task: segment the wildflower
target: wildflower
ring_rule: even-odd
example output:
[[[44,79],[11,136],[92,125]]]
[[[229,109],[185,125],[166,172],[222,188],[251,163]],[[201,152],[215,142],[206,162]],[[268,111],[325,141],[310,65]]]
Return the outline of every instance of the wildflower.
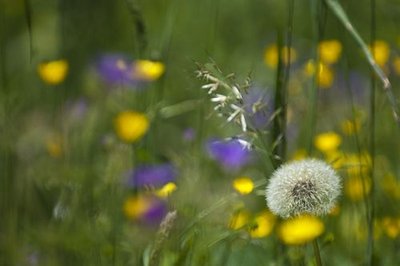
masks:
[[[165,69],[165,67],[163,63],[155,61],[145,60],[136,60],[133,65],[132,73],[133,77],[134,80],[141,81],[152,81],[156,80],[164,73]]]
[[[74,120],[76,121],[82,119],[87,112],[88,110],[88,104],[87,100],[83,98],[79,98],[79,99],[72,101],[68,101],[66,104],[66,109],[65,107],[69,120],[70,118],[73,122]]]
[[[46,144],[47,151],[51,157],[57,158],[61,157],[63,153],[62,142],[60,137],[58,136],[54,136],[47,139]]]
[[[390,217],[385,217],[382,219],[382,223],[383,229],[386,235],[390,238],[394,239],[398,237],[400,233],[400,219],[398,219]]]
[[[384,41],[380,40],[376,40],[373,44],[373,45],[370,49],[377,64],[382,67],[386,64],[389,58],[390,54],[390,48],[388,44]]]
[[[132,61],[128,60],[127,56],[120,54],[107,54],[102,56],[97,60],[96,67],[97,71],[102,78],[109,84],[114,85],[128,85],[133,83],[132,74]]]
[[[300,245],[304,244],[313,240],[324,232],[325,228],[323,222],[318,218],[313,216],[307,215],[303,215],[285,221],[280,225],[278,230],[278,234],[280,238],[285,244],[292,245]]]
[[[123,206],[123,210],[126,217],[130,219],[135,220],[151,225],[157,225],[163,218],[167,212],[167,208],[166,203],[162,200],[156,197],[149,195],[138,195],[136,196],[131,196],[126,199]]]
[[[264,54],[264,60],[265,64],[272,68],[276,68],[278,63],[279,54],[278,53],[278,48],[276,44],[273,44],[266,47]],[[282,62],[285,64],[291,63],[295,62],[297,58],[297,54],[295,49],[291,47],[289,48],[285,46],[286,47],[283,47],[281,52],[282,56]],[[289,59],[289,51],[290,53],[290,62]]]
[[[341,143],[341,137],[337,134],[336,133],[331,131],[332,132],[328,132],[322,133],[316,136],[314,140],[314,144],[317,149],[325,153],[328,153],[337,150],[337,149]]]
[[[174,192],[177,188],[176,184],[172,182],[169,182],[166,184],[160,189],[156,192],[156,195],[161,198],[166,198]]]
[[[342,46],[340,42],[336,40],[326,40],[319,43],[319,48],[318,48],[320,60],[324,63],[327,64],[332,64],[337,62],[341,54],[342,48]]]
[[[307,156],[307,151],[304,149],[299,149],[295,151],[292,156],[292,160],[301,160],[306,158]]]
[[[243,108],[245,112],[245,117],[248,122],[250,126],[256,129],[265,129],[269,124],[271,117],[273,113],[273,103],[272,98],[269,94],[267,90],[254,87],[250,87],[247,91],[247,93],[243,94]]]
[[[394,72],[398,75],[400,75],[400,56],[396,56],[393,61],[393,66]]]
[[[345,162],[345,157],[344,153],[338,150],[334,150],[324,154],[325,155],[326,161],[330,163],[334,169],[340,169],[343,165]]]
[[[341,128],[344,134],[349,135],[347,136],[353,135],[359,132],[361,127],[361,123],[359,119],[355,119],[357,120],[344,120],[341,124]]]
[[[114,122],[115,130],[118,137],[124,141],[129,143],[134,142],[141,138],[147,131],[149,127],[149,123],[148,119],[144,114],[129,110],[118,113],[116,118]]]
[[[183,134],[183,138],[186,142],[190,142],[194,140],[196,136],[196,133],[194,129],[192,128],[188,128],[184,130]]]
[[[247,224],[250,216],[248,212],[244,210],[237,210],[231,217],[229,223],[229,228],[236,230],[241,228]]]
[[[55,85],[59,84],[63,82],[68,72],[68,62],[65,60],[54,60],[56,61],[51,61],[42,63],[38,65],[38,69],[37,70],[40,77],[44,82],[50,85]]]
[[[128,186],[137,188],[148,187],[160,187],[164,185],[174,181],[177,174],[175,169],[173,165],[169,163],[162,163],[164,164],[148,165],[142,165],[138,166],[132,171],[128,172]],[[165,189],[173,192],[173,186]]]
[[[344,187],[345,195],[350,199],[353,201],[358,201],[363,200],[365,196],[369,194],[371,190],[371,181],[369,178],[358,176],[356,176],[352,175],[354,176],[350,176],[345,180]]]
[[[235,179],[232,184],[235,190],[241,194],[244,195],[248,194],[252,192],[254,188],[254,184],[252,180],[248,177],[247,177],[243,176],[245,177],[240,177]]]
[[[371,163],[371,159],[369,154],[367,152],[363,152],[360,154],[347,154],[344,157],[343,163],[346,168],[348,176],[354,176],[358,177],[368,175]]]
[[[314,159],[306,159],[299,161],[294,161],[283,165],[273,173],[266,190],[266,196],[267,204],[273,213],[284,218],[304,214],[320,215],[327,214],[335,204],[336,198],[340,195],[341,186],[340,179],[332,167],[320,160]]]
[[[331,87],[333,83],[334,79],[334,72],[329,65],[320,62],[318,65],[317,74],[317,82],[318,86],[325,89]],[[316,68],[315,64],[313,60],[310,60],[306,63],[305,68],[305,72],[307,76],[312,76],[316,72]]]
[[[275,224],[276,218],[273,214],[267,211],[264,211],[256,216],[252,224],[249,229],[250,236],[253,238],[260,238],[268,236],[272,231],[273,228]]]
[[[216,160],[224,167],[227,169],[234,169],[236,170],[244,166],[250,162],[251,156],[251,150],[247,147],[237,139],[233,139],[224,141],[218,140],[210,140],[207,144],[207,149],[211,157]]]
[[[381,186],[386,195],[387,195],[395,199],[400,199],[400,183],[392,173],[389,173],[384,175],[381,182]]]

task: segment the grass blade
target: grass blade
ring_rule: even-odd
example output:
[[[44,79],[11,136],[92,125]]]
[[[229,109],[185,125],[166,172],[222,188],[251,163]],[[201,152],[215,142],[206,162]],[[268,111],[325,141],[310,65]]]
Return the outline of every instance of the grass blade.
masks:
[[[379,66],[374,59],[372,54],[367,45],[362,38],[356,29],[354,28],[347,15],[340,3],[336,0],[324,0],[328,7],[342,24],[354,39],[360,47],[366,58],[368,62],[371,66],[375,73],[383,83],[383,88],[385,92],[390,103],[395,121],[400,127],[400,121],[398,107],[397,102],[395,98],[391,88],[391,84],[388,78],[383,71]]]

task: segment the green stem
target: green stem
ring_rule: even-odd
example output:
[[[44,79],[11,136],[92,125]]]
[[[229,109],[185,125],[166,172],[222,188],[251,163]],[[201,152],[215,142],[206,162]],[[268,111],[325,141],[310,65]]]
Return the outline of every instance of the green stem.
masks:
[[[282,30],[278,29],[277,37],[278,57],[278,61],[276,77],[276,88],[274,102],[275,110],[280,110],[274,122],[272,138],[274,142],[278,140],[280,141],[273,150],[274,160],[274,166],[276,167],[285,161],[286,153],[286,146],[287,142],[286,135],[286,131],[288,96],[288,86],[290,74],[291,49],[292,43],[294,8],[294,0],[287,0],[288,16],[287,21],[285,38],[286,44],[283,45],[284,40]],[[286,51],[282,48],[286,46]]]
[[[312,0],[313,10],[313,15],[315,19],[314,28],[314,39],[315,45],[314,56],[314,62],[316,66],[313,83],[311,89],[311,105],[309,117],[309,135],[307,147],[307,151],[310,156],[313,150],[313,140],[315,136],[318,110],[318,82],[319,62],[319,58],[318,47],[319,43],[323,37],[326,20],[326,8],[320,0]]]
[[[400,122],[399,107],[396,99],[393,93],[391,84],[388,78],[380,66],[376,63],[370,50],[358,32],[353,26],[349,18],[341,5],[338,0],[324,0],[327,6],[342,24],[359,46],[364,54],[373,71],[381,81],[383,85],[383,89],[386,95],[391,106],[392,112],[395,120],[398,126],[400,126]],[[370,5],[375,8],[375,3]]]
[[[376,80],[372,69],[371,71],[370,106],[370,119],[369,142],[369,150],[371,158],[370,177],[371,175],[371,191],[368,198],[370,208],[368,214],[368,232],[367,255],[367,265],[373,265],[373,257],[374,241],[373,237],[374,233],[374,218],[375,214],[374,201],[375,180],[374,182],[375,162],[375,132],[376,128],[375,123],[376,117],[375,98],[375,94]],[[372,55],[375,49],[374,45],[376,29],[375,1],[376,0],[371,0],[370,4],[371,18],[371,36],[370,45],[372,48]]]
[[[323,265],[322,262],[320,254],[320,251],[317,240],[316,238],[314,241],[313,239],[313,247],[316,263],[317,266],[321,266]]]

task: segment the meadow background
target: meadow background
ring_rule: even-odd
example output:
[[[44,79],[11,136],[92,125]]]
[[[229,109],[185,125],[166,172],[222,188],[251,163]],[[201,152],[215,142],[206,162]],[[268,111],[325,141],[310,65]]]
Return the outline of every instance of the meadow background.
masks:
[[[326,1],[152,0],[81,1],[75,0],[0,0],[0,265],[316,265],[312,243],[317,238],[323,265],[396,265],[400,260],[400,202],[399,127],[393,113],[399,97],[400,67],[400,4],[398,0]],[[343,191],[338,203],[329,215],[293,226],[270,213],[265,204],[265,186],[274,169],[284,162],[308,157],[321,158],[335,167],[342,179]],[[216,103],[208,93],[206,73],[216,77],[220,84],[226,82],[229,94],[236,85],[249,98],[244,99],[244,114],[249,127],[244,133],[240,118],[214,109]],[[344,27],[338,2],[361,38]],[[390,80],[393,96],[384,92],[383,76]],[[245,140],[249,147],[242,147],[237,139]],[[298,238],[293,242],[284,237],[289,234]]]

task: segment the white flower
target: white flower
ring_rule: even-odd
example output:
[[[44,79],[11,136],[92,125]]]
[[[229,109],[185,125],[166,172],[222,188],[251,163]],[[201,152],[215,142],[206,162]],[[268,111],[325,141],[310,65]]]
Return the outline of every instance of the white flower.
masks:
[[[266,190],[266,195],[267,205],[274,214],[286,218],[303,214],[322,215],[326,214],[333,208],[337,198],[340,194],[341,188],[341,182],[339,177],[333,168],[323,161],[315,159],[303,159],[305,160],[291,162],[283,165],[273,173]]]

